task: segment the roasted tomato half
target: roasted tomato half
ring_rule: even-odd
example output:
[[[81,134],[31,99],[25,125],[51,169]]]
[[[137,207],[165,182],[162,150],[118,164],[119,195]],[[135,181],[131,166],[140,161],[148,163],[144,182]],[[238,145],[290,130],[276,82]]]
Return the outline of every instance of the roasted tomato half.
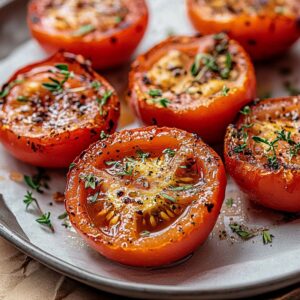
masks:
[[[299,131],[300,125],[300,97],[288,97],[290,98],[272,99],[264,100],[251,107],[246,107],[242,110],[242,114],[235,126],[229,126],[225,141],[225,155],[226,165],[230,174],[241,188],[249,195],[251,199],[267,207],[277,210],[292,212],[300,212],[300,135]]]
[[[17,71],[3,87],[0,93],[0,141],[12,155],[23,161],[37,166],[48,167],[67,167],[81,151],[85,149],[93,142],[99,139],[99,134],[111,133],[115,130],[119,116],[119,102],[115,92],[108,82],[90,68],[89,64],[82,56],[60,52],[50,58],[38,63],[27,66]]]
[[[53,53],[60,49],[64,49],[77,54],[81,54],[92,61],[94,68],[105,68],[118,65],[128,60],[138,45],[142,38],[146,29],[148,21],[148,11],[145,0],[103,0],[99,1],[95,0],[31,0],[28,9],[28,23],[33,36],[48,53]]]
[[[244,0],[240,1],[232,0],[186,0],[188,13],[195,28],[203,34],[209,34],[224,31],[228,33],[230,37],[239,41],[251,56],[255,60],[267,59],[286,51],[300,36],[300,4],[299,0]]]
[[[137,115],[144,123],[165,126],[176,127],[199,134],[206,142],[219,142],[223,139],[226,128],[243,106],[254,98],[256,94],[256,83],[254,70],[248,56],[239,44],[230,39],[224,34],[212,35],[214,36],[196,37],[173,37],[166,40],[156,46],[143,55],[139,56],[132,66],[129,78],[129,95],[131,104]]]
[[[75,161],[73,169],[69,172],[66,193],[66,209],[73,225],[88,243],[105,257],[121,263],[136,266],[157,266],[167,264],[184,257],[205,241],[212,229],[218,216],[224,197],[226,179],[222,161],[214,151],[201,141],[198,136],[178,129],[147,127],[130,130],[125,130],[114,134],[94,144]]]

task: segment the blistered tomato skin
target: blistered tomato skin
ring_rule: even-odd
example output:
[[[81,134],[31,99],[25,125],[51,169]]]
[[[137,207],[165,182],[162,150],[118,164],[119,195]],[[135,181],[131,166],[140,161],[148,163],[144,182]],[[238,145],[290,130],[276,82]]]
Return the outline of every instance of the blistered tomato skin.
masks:
[[[225,142],[225,159],[227,170],[244,192],[248,194],[250,199],[266,207],[281,211],[292,212],[300,212],[300,139],[299,130],[300,97],[287,97],[289,98],[272,99],[264,100],[242,111],[247,114],[240,117],[237,123],[228,127]]]
[[[194,27],[203,34],[210,34],[224,31],[232,38],[240,42],[253,59],[258,60],[269,59],[282,53],[288,50],[292,45],[300,36],[300,4],[298,0],[274,0],[264,1],[254,0],[238,1],[227,0],[220,3],[220,1],[196,0],[186,0],[187,10]]]
[[[119,118],[119,101],[114,90],[107,81],[91,69],[90,63],[81,56],[63,52],[60,52],[48,59],[25,67],[17,71],[2,88],[0,95],[0,141],[11,154],[20,160],[36,166],[56,168],[67,167],[74,159],[78,155],[93,142],[98,141],[101,131],[102,134],[114,132]]]
[[[117,66],[129,60],[132,54],[140,42],[145,32],[148,22],[148,9],[145,0],[115,0],[93,1],[69,0],[65,1],[59,0],[31,0],[28,7],[28,14],[27,21],[33,37],[37,40],[47,53],[52,54],[61,49],[74,53],[82,55],[91,60],[94,68],[99,69],[104,69]]]
[[[144,54],[138,57],[133,64],[129,77],[129,100],[137,116],[147,125],[152,125],[176,127],[199,134],[206,142],[217,143],[222,141],[227,127],[242,107],[256,97],[256,80],[253,66],[247,54],[240,45],[223,34],[198,37],[181,36],[169,38],[154,47]]]
[[[79,157],[74,161],[73,168],[69,171],[66,192],[66,210],[74,227],[85,240],[97,251],[107,258],[123,264],[144,267],[165,265],[180,259],[191,253],[206,240],[216,221],[224,198],[226,179],[224,168],[221,160],[215,152],[205,144],[197,136],[178,129],[149,127],[126,130],[114,134],[92,145]]]

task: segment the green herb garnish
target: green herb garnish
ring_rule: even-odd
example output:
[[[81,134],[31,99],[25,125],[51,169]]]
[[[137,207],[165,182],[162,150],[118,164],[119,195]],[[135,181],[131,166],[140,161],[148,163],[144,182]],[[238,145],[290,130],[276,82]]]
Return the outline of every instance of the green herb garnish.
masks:
[[[248,240],[254,237],[254,234],[246,229],[247,228],[243,228],[245,227],[236,223],[232,223],[234,224],[229,224],[229,226],[233,232],[237,234],[238,236],[244,240]]]
[[[139,158],[141,158],[141,161],[144,163],[146,159],[150,157],[150,153],[146,153],[139,149],[136,151],[136,152]]]
[[[176,152],[175,151],[175,150],[168,148],[167,148],[163,150],[162,153],[167,155],[171,157],[174,157]]]
[[[173,191],[184,191],[192,189],[194,186],[192,185],[187,185],[183,186],[179,186],[175,187],[171,186],[168,188]]]
[[[271,234],[270,234],[269,230],[264,230],[263,229],[262,234],[263,243],[266,244],[272,243],[273,239],[274,236]]]
[[[78,30],[73,33],[74,36],[78,37],[86,35],[96,30],[96,27],[94,25],[90,24],[86,24],[86,25],[81,26]]]
[[[158,89],[153,89],[149,90],[148,94],[152,97],[158,97],[162,96],[162,91]]]
[[[103,106],[106,105],[107,101],[109,100],[113,93],[113,91],[111,90],[107,91],[103,94],[103,95],[101,99],[97,98],[97,101],[99,105],[99,109],[100,115],[103,115]]]
[[[233,198],[229,198],[225,200],[227,201],[225,203],[228,208],[231,208],[233,206],[234,200]]]
[[[249,106],[245,106],[241,111],[240,109],[240,113],[244,115],[249,115],[251,111],[250,107]]]
[[[38,223],[47,227],[53,232],[54,232],[54,229],[52,225],[50,217],[51,217],[51,213],[49,212],[45,213],[43,215],[36,219],[36,223],[37,221]]]
[[[160,193],[161,196],[170,201],[175,203],[176,201],[177,200],[173,197],[165,193]]]
[[[102,85],[99,81],[95,80],[91,83],[91,87],[96,90],[100,90],[99,89]]]
[[[221,92],[223,96],[227,96],[230,90],[230,88],[229,88],[225,85],[224,85]]]
[[[68,216],[67,212],[65,212],[60,215],[58,217],[59,220],[62,220],[68,217]]]
[[[26,211],[29,207],[29,206],[33,204],[34,202],[39,209],[40,209],[39,205],[36,198],[33,197],[32,192],[28,191],[27,191],[24,197],[24,200],[23,201],[26,206]]]
[[[87,174],[89,175],[80,176],[80,177],[84,182],[84,186],[86,190],[88,188],[95,189],[98,183],[98,179],[92,174]]]

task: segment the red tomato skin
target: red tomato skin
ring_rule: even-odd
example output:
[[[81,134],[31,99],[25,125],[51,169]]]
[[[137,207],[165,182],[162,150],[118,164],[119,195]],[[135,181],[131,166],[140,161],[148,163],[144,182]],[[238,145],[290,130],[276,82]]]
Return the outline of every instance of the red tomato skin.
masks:
[[[0,141],[9,153],[16,158],[24,162],[38,167],[55,168],[63,168],[68,167],[75,157],[79,154],[91,144],[99,139],[99,135],[102,130],[106,132],[115,132],[120,114],[119,108],[120,104],[118,98],[115,96],[112,102],[115,109],[110,109],[108,112],[107,120],[113,120],[112,126],[106,122],[103,127],[94,128],[94,133],[91,133],[91,130],[87,128],[82,128],[71,132],[67,131],[59,135],[58,139],[48,138],[30,138],[23,136],[18,136],[8,128],[0,128]],[[15,80],[19,74],[25,73],[41,64],[53,61],[62,62],[61,57],[63,52],[59,52],[44,61],[31,64],[20,69],[7,81],[9,82]],[[106,84],[111,89],[113,89],[107,81],[98,74],[94,72],[95,78]]]
[[[166,108],[158,108],[147,103],[138,97],[135,90],[135,72],[138,72],[138,67],[135,67],[135,64],[139,63],[143,64],[147,57],[166,46],[173,41],[173,37],[160,43],[146,53],[138,57],[135,63],[133,63],[132,69],[129,75],[129,89],[131,93],[129,99],[130,104],[138,118],[148,125],[175,127],[200,135],[203,140],[210,144],[215,144],[223,141],[227,126],[232,122],[242,107],[256,98],[256,77],[253,65],[249,57],[242,47],[238,45],[239,50],[246,56],[246,81],[243,89],[240,89],[233,94],[224,97],[219,96],[217,100],[212,102],[207,106],[201,106],[193,110],[184,109],[179,112],[173,111]]]
[[[62,49],[69,52],[82,55],[92,61],[93,67],[96,69],[104,69],[116,67],[128,61],[142,39],[146,30],[148,23],[148,10],[144,0],[143,9],[143,13],[139,19],[132,25],[124,29],[114,32],[113,35],[105,35],[98,39],[86,41],[80,38],[74,38],[69,36],[61,35],[49,32],[46,28],[42,28],[32,22],[31,17],[38,14],[40,9],[39,6],[45,0],[35,0],[30,2],[28,9],[28,16],[27,21],[32,35],[43,49],[47,53],[51,55],[56,52]]]
[[[286,179],[286,175],[283,170],[276,172],[272,172],[258,169],[257,167],[246,162],[238,161],[228,156],[227,151],[228,149],[225,143],[225,158],[226,168],[229,173],[242,190],[248,195],[250,199],[261,205],[275,210],[289,212],[300,212],[300,173],[293,174],[293,179],[291,183],[288,183]]]
[[[211,201],[214,205],[214,209],[210,212],[203,212],[200,226],[195,226],[195,228],[186,235],[181,235],[180,239],[161,246],[156,248],[143,248],[145,249],[135,248],[131,249],[129,248],[125,249],[117,245],[109,247],[101,242],[101,238],[91,233],[85,232],[81,229],[89,226],[84,220],[80,220],[79,215],[84,213],[84,209],[86,200],[77,198],[77,189],[74,179],[73,170],[69,171],[68,176],[68,183],[65,194],[66,196],[65,207],[70,216],[70,220],[73,226],[81,237],[94,249],[107,258],[125,265],[137,267],[155,267],[167,265],[185,257],[195,251],[198,247],[204,243],[213,229],[218,218],[225,195],[226,184],[227,182],[225,169],[222,161],[215,152],[211,149],[215,157],[218,157],[219,164],[216,173],[216,179],[219,183],[214,192]],[[158,129],[154,126],[151,127],[137,128],[136,131],[140,131],[141,135],[145,130],[149,131],[153,130],[166,131],[177,130],[179,129],[163,127]],[[94,143],[79,156],[83,157],[85,153],[89,152],[98,143]],[[76,216],[71,212],[75,210],[76,203],[80,203]],[[80,157],[76,157],[75,164],[79,161]],[[81,228],[78,227],[79,222]]]
[[[249,199],[265,207],[280,211],[289,212],[300,212],[300,173],[297,167],[293,168],[286,168],[281,167],[277,170],[269,170],[258,164],[251,163],[245,160],[239,158],[237,154],[234,154],[232,150],[235,144],[232,140],[232,127],[229,126],[226,134],[224,146],[224,156],[226,169],[238,185],[249,197]],[[290,105],[298,107],[300,102],[300,97],[284,97],[286,98],[266,99],[261,101],[256,105],[252,106],[251,109],[257,115],[266,115],[270,117],[284,108],[287,110]],[[264,107],[271,107],[267,112],[264,111]]]
[[[237,17],[232,21],[227,21],[220,22],[212,18],[205,19],[202,17],[198,7],[194,0],[186,0],[187,11],[194,28],[203,34],[209,34],[221,32],[225,32],[232,38],[238,41],[250,55],[253,60],[258,61],[269,59],[280,55],[287,51],[300,37],[300,27],[298,19],[285,16],[269,16],[267,15],[263,18],[258,16],[252,17],[243,16]]]

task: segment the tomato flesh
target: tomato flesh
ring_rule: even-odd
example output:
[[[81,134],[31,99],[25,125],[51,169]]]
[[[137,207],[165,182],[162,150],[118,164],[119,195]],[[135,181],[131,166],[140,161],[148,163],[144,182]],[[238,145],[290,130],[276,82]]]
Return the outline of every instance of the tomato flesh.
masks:
[[[256,94],[256,81],[253,66],[244,50],[234,41],[229,40],[225,33],[213,36],[197,37],[172,37],[162,42],[143,55],[139,56],[132,66],[129,78],[130,103],[139,118],[145,123],[154,125],[176,127],[199,134],[206,142],[216,143],[222,141],[227,126],[243,106],[254,98]]]
[[[119,115],[119,102],[112,87],[99,75],[95,73],[81,56],[61,52],[43,61],[23,68],[15,73],[7,83],[3,86],[1,94],[0,121],[0,140],[11,154],[22,161],[38,166],[49,167],[67,167],[77,155],[90,144],[98,139],[101,131],[111,133],[116,128]]]
[[[273,209],[290,212],[300,212],[300,173],[299,168],[300,158],[299,154],[300,148],[299,122],[300,104],[300,97],[287,97],[289,98],[271,99],[262,101],[248,109],[248,113],[240,118],[235,126],[229,126],[225,141],[225,160],[228,171],[242,189],[249,195],[251,200]]]
[[[91,146],[80,159],[75,160],[75,166],[68,175],[68,183],[66,191],[66,209],[73,225],[92,247],[108,258],[124,264],[139,266],[155,266],[167,264],[184,257],[205,241],[217,219],[224,196],[226,180],[223,166],[219,157],[196,136],[177,129],[150,127],[124,131],[115,134]]]

